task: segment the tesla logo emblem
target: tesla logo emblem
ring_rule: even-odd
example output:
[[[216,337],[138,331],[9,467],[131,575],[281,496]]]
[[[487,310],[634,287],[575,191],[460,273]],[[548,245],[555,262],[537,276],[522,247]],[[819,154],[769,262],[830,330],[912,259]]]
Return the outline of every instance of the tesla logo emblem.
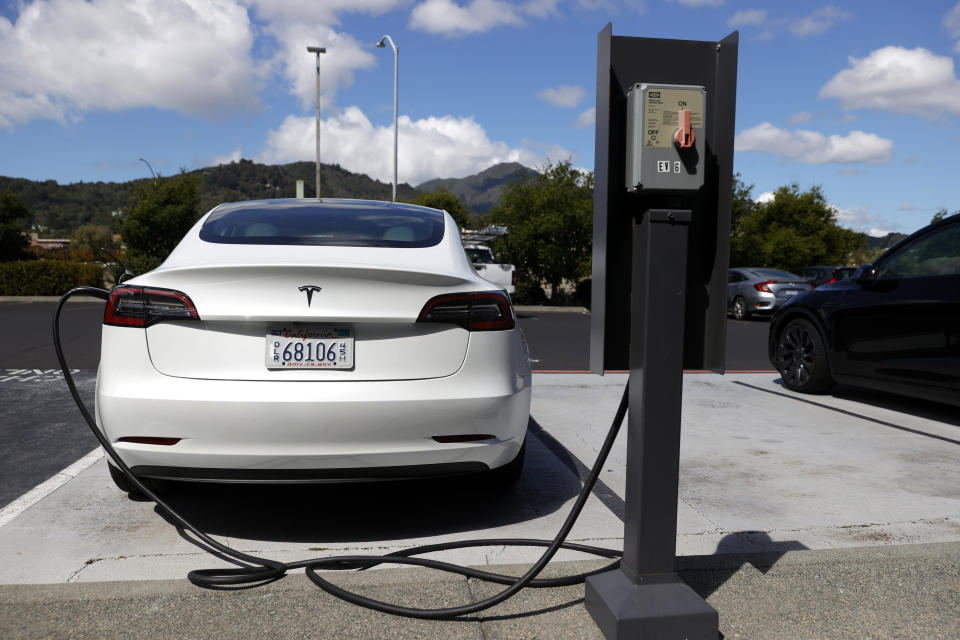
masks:
[[[310,307],[312,301],[313,293],[321,291],[321,287],[313,285],[304,285],[299,287],[299,291],[306,292],[308,304],[308,307]]]

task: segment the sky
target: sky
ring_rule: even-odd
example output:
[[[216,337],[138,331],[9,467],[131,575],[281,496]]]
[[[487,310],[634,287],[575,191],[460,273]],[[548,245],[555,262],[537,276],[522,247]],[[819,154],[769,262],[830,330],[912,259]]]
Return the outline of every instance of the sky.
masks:
[[[842,225],[876,235],[922,228],[938,209],[960,210],[960,85],[955,64],[960,57],[960,3],[953,0],[823,2],[742,0],[33,0],[0,0],[0,175],[64,183],[126,180],[150,176],[150,167],[163,175],[247,158],[265,164],[315,159],[315,57],[306,46],[326,47],[320,59],[322,160],[390,183],[393,172],[393,50],[375,46],[387,34],[399,48],[399,180],[416,186],[429,179],[466,177],[499,162],[515,161],[534,168],[564,160],[586,170],[593,170],[597,35],[610,22],[614,35],[716,41],[740,31],[734,169],[761,200],[784,185],[820,186]]]

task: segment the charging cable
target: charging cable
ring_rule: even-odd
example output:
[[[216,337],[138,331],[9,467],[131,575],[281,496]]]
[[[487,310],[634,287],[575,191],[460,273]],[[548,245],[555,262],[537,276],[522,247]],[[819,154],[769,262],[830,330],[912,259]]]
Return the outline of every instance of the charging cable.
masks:
[[[107,454],[133,486],[155,502],[175,524],[193,533],[199,546],[208,552],[237,564],[238,568],[204,569],[189,572],[187,578],[196,586],[214,589],[234,589],[255,587],[280,579],[291,570],[303,568],[308,578],[325,592],[356,605],[399,616],[423,619],[450,619],[482,611],[508,599],[525,587],[554,587],[583,583],[586,577],[616,568],[620,560],[594,571],[564,577],[544,579],[536,577],[561,548],[608,558],[621,558],[623,551],[565,542],[593,489],[618,433],[628,407],[628,389],[625,388],[615,416],[596,460],[575,503],[556,536],[551,540],[512,538],[480,539],[425,545],[382,555],[355,555],[318,558],[293,562],[282,562],[247,554],[222,544],[198,529],[133,474],[98,426],[82,400],[64,357],[60,334],[60,317],[63,306],[72,296],[85,295],[107,300],[111,292],[97,287],[76,287],[61,297],[53,319],[53,337],[57,358],[71,394],[87,424]],[[425,567],[509,586],[495,595],[468,605],[435,609],[411,608],[373,599],[346,590],[321,577],[319,570],[367,569],[381,564],[398,564]],[[481,546],[509,546],[546,547],[545,551],[524,575],[518,577],[494,573],[416,556],[427,553]]]

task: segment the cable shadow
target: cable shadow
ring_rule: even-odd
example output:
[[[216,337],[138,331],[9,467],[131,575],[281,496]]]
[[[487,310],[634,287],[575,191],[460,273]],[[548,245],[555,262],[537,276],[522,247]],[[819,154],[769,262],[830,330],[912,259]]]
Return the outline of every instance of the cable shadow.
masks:
[[[721,539],[714,554],[705,556],[681,556],[676,559],[676,569],[681,578],[700,596],[706,599],[715,592],[735,574],[748,564],[765,575],[787,552],[810,549],[798,541],[773,541],[766,532],[751,531],[729,533]]]
[[[161,494],[171,507],[206,533],[248,540],[287,542],[356,542],[409,539],[480,530],[528,522],[556,511],[579,493],[581,486],[575,463],[561,458],[538,437],[536,424],[528,431],[527,456],[524,471],[516,485],[505,491],[487,490],[478,482],[463,478],[444,478],[368,483],[265,485],[167,482],[160,485]],[[155,507],[155,513],[167,519],[163,510]]]

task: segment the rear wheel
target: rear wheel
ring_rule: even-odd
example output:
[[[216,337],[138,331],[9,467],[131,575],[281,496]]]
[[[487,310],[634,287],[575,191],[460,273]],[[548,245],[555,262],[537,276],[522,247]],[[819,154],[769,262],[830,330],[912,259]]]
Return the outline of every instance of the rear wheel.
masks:
[[[738,295],[734,300],[731,309],[732,316],[736,320],[746,320],[749,316],[747,309],[747,304],[744,298]]]
[[[125,476],[121,470],[111,463],[108,462],[108,467],[111,478],[118,488],[128,494],[130,498],[137,499],[145,499],[147,496],[139,489]],[[140,479],[140,482],[152,489],[154,489],[149,480],[144,479]]]
[[[829,368],[824,342],[819,332],[813,324],[805,319],[797,318],[787,323],[778,338],[775,359],[785,387],[791,390],[806,393],[822,393],[834,386]]]

